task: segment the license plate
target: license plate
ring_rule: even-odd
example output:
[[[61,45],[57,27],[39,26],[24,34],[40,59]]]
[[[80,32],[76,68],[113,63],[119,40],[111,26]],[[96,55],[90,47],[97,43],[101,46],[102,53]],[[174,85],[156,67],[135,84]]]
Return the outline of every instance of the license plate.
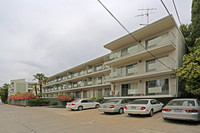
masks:
[[[174,112],[182,112],[182,110],[174,110]]]
[[[107,108],[106,104],[105,106],[104,104],[103,108]]]
[[[132,106],[131,109],[134,110],[137,108],[134,106]]]

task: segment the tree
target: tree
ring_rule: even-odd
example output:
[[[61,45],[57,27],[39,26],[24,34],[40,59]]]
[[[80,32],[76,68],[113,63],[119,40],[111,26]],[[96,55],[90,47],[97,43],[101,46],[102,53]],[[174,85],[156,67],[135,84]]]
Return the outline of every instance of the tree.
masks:
[[[176,74],[185,86],[185,91],[196,95],[200,95],[200,22],[199,24],[200,18],[200,0],[193,0],[192,7],[192,23],[188,25],[181,25],[180,29],[182,32],[187,44],[189,45],[191,53],[187,54],[183,56],[183,63],[182,67],[181,67],[176,70],[175,71]]]
[[[7,102],[8,94],[8,92],[9,84],[5,83],[2,88],[1,86],[0,88],[0,95],[1,99],[5,104]]]
[[[192,26],[191,39],[193,44],[195,43],[196,39],[196,38],[200,37],[200,30],[199,32],[200,28],[200,22],[199,24],[200,18],[200,0],[193,0],[192,5]]]
[[[35,74],[37,75],[33,75],[34,79],[34,80],[38,80],[38,83],[40,87],[40,93],[42,93],[42,89],[43,83],[45,85],[48,80],[48,78],[44,75],[46,74],[40,73]]]
[[[180,79],[185,84],[185,88],[186,92],[194,94],[196,94],[200,95],[200,47],[196,47],[196,50],[193,52],[189,54],[184,55],[183,60],[183,66],[179,68],[176,70],[175,71],[177,75]],[[195,45],[200,45],[200,38],[199,37],[195,43],[199,43]]]
[[[33,83],[30,85],[34,88],[36,96],[37,96],[37,85],[39,84],[35,83]]]
[[[192,5],[192,10],[191,15],[192,13],[191,17],[192,16],[191,18],[192,22],[191,24],[187,25],[184,24],[180,26],[180,30],[182,31],[184,38],[185,36],[186,43],[187,43],[190,48],[191,46],[191,48],[195,46],[195,44],[196,38],[200,37],[200,22],[199,24],[200,18],[200,1],[198,0],[193,0]]]

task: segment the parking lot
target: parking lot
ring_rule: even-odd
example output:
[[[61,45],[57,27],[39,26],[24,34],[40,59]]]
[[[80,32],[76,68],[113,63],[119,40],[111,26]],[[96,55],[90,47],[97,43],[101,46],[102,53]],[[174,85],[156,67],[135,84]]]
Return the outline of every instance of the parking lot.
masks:
[[[35,107],[24,107],[9,105],[0,105],[0,131],[3,133],[47,133],[51,133],[55,132],[60,133],[67,133],[71,132],[78,133],[101,133],[105,132],[114,133],[134,133],[132,132],[139,133],[186,133],[190,132],[195,133],[199,133],[200,129],[200,122],[175,121],[165,121],[162,119],[161,112],[156,113],[153,117],[143,116],[129,116],[125,114],[105,114],[100,112],[96,109],[85,110],[81,111],[75,111],[67,110],[64,108]]]

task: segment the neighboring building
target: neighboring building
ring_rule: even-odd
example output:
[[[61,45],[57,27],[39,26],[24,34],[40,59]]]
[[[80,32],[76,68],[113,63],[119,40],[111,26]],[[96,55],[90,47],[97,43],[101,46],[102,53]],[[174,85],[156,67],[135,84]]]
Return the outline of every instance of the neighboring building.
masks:
[[[178,79],[175,75],[173,70],[182,65],[182,58],[185,53],[185,42],[181,32],[178,31],[176,27],[176,22],[172,16],[168,16],[131,33],[139,42],[129,35],[127,35],[112,42],[104,46],[104,47],[112,51],[111,53],[88,62],[50,77],[50,81],[44,87],[45,97],[55,97],[59,94],[70,94],[77,98],[106,97],[139,98],[145,98],[152,97],[156,98],[163,97],[178,97],[180,94],[178,89],[179,87]]]
[[[34,92],[33,88],[31,84],[34,84],[31,82],[26,82],[25,79],[18,79],[14,80],[11,80],[10,87],[9,85],[8,92],[8,96],[10,96],[14,95],[19,92],[21,93],[28,92],[33,92],[34,94]]]

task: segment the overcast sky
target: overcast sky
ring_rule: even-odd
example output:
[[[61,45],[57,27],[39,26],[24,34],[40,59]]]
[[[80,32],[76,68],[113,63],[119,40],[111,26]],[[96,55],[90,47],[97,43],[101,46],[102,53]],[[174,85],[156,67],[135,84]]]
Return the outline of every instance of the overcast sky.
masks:
[[[106,44],[127,34],[99,3],[97,0],[0,0],[0,87],[5,83],[10,83],[10,80],[24,78],[28,81],[32,81],[34,73],[43,73],[47,76],[51,76],[59,72],[66,70],[83,63],[108,53],[111,52],[103,47]],[[150,22],[153,22],[168,15],[160,0],[101,0],[109,9],[131,32],[139,28],[141,28],[140,23],[146,23],[146,17],[134,17],[140,14],[144,14],[146,11],[139,11],[137,9],[156,8],[150,15]],[[188,25],[191,21],[191,8],[192,0],[175,0],[176,5],[180,16],[181,22]],[[169,11],[175,18],[179,26],[173,5],[172,0],[164,0],[165,3]]]

